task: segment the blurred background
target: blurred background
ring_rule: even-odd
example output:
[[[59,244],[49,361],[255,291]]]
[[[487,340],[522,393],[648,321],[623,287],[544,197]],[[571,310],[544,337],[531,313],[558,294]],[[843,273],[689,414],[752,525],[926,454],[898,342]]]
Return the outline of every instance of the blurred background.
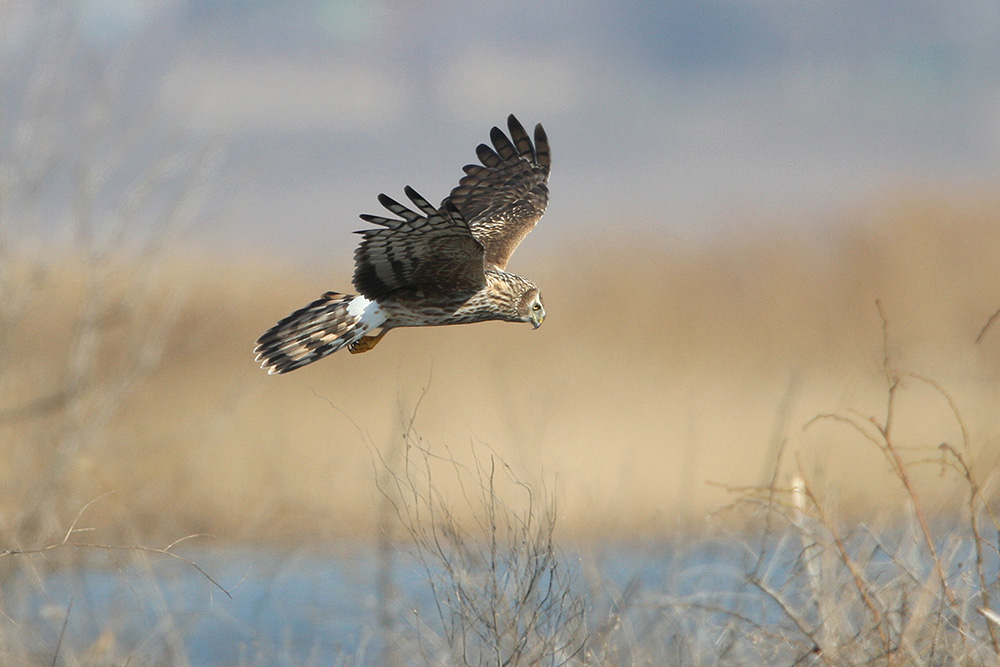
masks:
[[[995,466],[1000,330],[981,330],[1000,305],[1000,196],[1000,6],[993,2],[618,1],[553,3],[157,0],[1,2],[0,9],[0,475],[3,531],[26,543],[61,534],[87,501],[90,527],[115,534],[174,536],[203,530],[225,540],[308,540],[373,534],[378,524],[380,456],[392,461],[407,430],[456,459],[491,451],[558,498],[561,528],[575,535],[656,534],[700,526],[740,490],[803,474],[855,512],[891,511],[898,499],[881,488],[889,467],[864,433],[818,414],[850,414],[887,419],[887,369],[910,373],[892,413],[896,442],[930,463],[917,470],[942,508],[956,500],[934,465],[940,443],[961,447],[988,472]],[[334,356],[285,377],[268,377],[253,364],[253,340],[274,322],[328,290],[349,291],[359,212],[378,212],[377,193],[398,197],[407,183],[434,202],[448,194],[481,141],[511,113],[548,131],[553,151],[550,209],[509,267],[541,284],[550,316],[540,330],[504,324],[393,332],[372,354]]]

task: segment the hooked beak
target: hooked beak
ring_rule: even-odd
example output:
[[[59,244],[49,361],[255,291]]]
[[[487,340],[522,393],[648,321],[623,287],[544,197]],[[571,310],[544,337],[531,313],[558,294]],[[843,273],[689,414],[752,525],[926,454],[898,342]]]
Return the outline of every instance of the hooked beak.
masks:
[[[545,316],[544,310],[540,310],[536,312],[534,310],[531,314],[531,322],[533,326],[533,329],[537,329],[543,323]]]

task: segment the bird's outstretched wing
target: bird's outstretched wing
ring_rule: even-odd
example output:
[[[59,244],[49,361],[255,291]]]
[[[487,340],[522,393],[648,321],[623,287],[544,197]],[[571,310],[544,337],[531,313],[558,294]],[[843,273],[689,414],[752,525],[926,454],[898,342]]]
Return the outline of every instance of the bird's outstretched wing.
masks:
[[[534,227],[545,211],[548,198],[547,182],[550,170],[550,151],[546,135],[541,125],[536,125],[534,131],[534,143],[518,120],[512,114],[508,118],[509,138],[498,126],[491,129],[491,147],[481,143],[475,151],[482,164],[464,166],[465,175],[447,197],[468,221],[472,234],[484,245],[486,268],[503,269],[519,243]]]
[[[361,218],[380,227],[358,231],[364,237],[355,253],[354,285],[367,299],[376,300],[400,289],[427,289],[450,293],[461,291],[475,291],[485,283],[483,244],[474,236],[461,212],[447,199],[439,210],[408,186],[403,190],[419,211],[412,210],[383,194],[379,195],[379,202],[399,219],[363,214]]]

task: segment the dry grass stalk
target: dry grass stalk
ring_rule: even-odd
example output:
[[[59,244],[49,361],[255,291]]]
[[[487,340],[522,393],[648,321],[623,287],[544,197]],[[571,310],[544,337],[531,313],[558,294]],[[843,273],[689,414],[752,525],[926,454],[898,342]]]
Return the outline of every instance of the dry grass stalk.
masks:
[[[470,465],[463,464],[450,454],[433,454],[412,427],[412,419],[404,431],[402,460],[383,477],[379,487],[413,545],[416,557],[424,568],[437,613],[434,620],[413,616],[420,652],[428,662],[473,665],[551,665],[578,664],[586,643],[583,600],[574,588],[574,579],[562,560],[554,540],[556,506],[515,475],[510,467],[492,454],[485,460],[473,451]],[[459,499],[444,496],[438,475],[455,478],[461,491]]]
[[[758,574],[764,554],[750,580],[767,594],[804,637],[816,643],[815,659],[832,664],[861,661],[885,664],[934,664],[940,659],[996,661],[1000,655],[995,624],[991,620],[991,602],[996,594],[997,581],[987,573],[995,571],[998,545],[982,533],[983,516],[993,517],[991,504],[964,453],[969,450],[969,430],[955,400],[939,383],[921,375],[897,372],[890,361],[888,323],[879,303],[883,326],[883,371],[886,381],[886,412],[883,420],[853,412],[820,414],[805,424],[807,430],[823,420],[845,425],[881,451],[909,501],[910,514],[920,540],[912,543],[904,531],[897,546],[890,545],[892,528],[883,535],[865,528],[844,534],[839,522],[830,515],[829,504],[816,494],[800,461],[791,489],[784,491],[771,484],[766,507],[768,532],[774,532],[771,523],[776,517],[801,537],[802,549],[798,558],[805,576],[801,589],[809,592],[807,605],[777,590]],[[898,402],[907,378],[932,387],[946,402],[948,411],[958,424],[962,440],[960,447],[945,443],[940,446],[941,458],[920,457],[909,461],[904,455],[909,449],[896,442],[894,430]],[[967,487],[966,518],[973,549],[974,589],[969,579],[962,580],[962,593],[956,592],[954,573],[964,537],[961,532],[941,534],[932,528],[910,467],[935,463],[957,472]],[[837,583],[836,568],[845,570],[864,616],[850,610],[853,604]],[[979,598],[978,611],[987,621],[977,630],[964,601],[970,593]],[[755,492],[740,502],[754,505],[762,494]],[[805,612],[811,604],[817,616],[814,623]],[[786,510],[778,500],[787,493],[790,505]],[[864,640],[869,632],[878,638],[875,646]],[[837,555],[833,561],[825,557],[828,552]],[[875,559],[881,552],[889,557]]]

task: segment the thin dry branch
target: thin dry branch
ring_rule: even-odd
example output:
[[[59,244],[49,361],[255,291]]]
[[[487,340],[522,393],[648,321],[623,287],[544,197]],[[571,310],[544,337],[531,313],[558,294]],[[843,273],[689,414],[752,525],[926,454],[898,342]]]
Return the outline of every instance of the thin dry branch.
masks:
[[[175,553],[170,550],[182,543],[192,539],[207,536],[203,534],[193,534],[182,537],[161,548],[151,547],[140,545],[115,545],[70,541],[73,535],[80,532],[87,532],[93,529],[87,528],[81,529],[76,527],[83,515],[93,504],[115,493],[114,491],[109,491],[85,503],[77,513],[67,530],[59,542],[36,548],[29,548],[9,549],[0,551],[0,558],[11,556],[42,555],[60,549],[80,549],[101,550],[107,552],[141,552],[162,555],[182,562],[192,567],[216,587],[232,599],[230,592],[218,582],[194,561]]]
[[[73,604],[72,600],[70,601],[63,619],[56,647],[51,664],[52,667],[56,667],[58,663],[58,657],[61,650]]]
[[[460,664],[551,664],[564,664],[580,655],[586,645],[583,603],[572,588],[572,578],[563,569],[554,541],[555,505],[540,501],[534,488],[522,480],[493,452],[485,459],[473,449],[473,465],[463,464],[452,455],[432,452],[420,438],[413,414],[402,422],[402,459],[392,468],[386,456],[377,451],[376,484],[413,543],[415,555],[426,572],[442,637],[421,638],[420,642],[446,646]],[[458,481],[461,502],[468,508],[471,531],[444,493],[444,481]],[[527,508],[516,509],[500,490],[503,476],[523,495]],[[435,472],[443,464],[448,472],[443,479]]]
[[[167,547],[163,548],[150,547],[141,545],[114,545],[95,543],[63,541],[37,548],[21,549],[11,549],[0,551],[0,558],[8,556],[41,555],[60,549],[78,549],[99,550],[109,552],[139,552],[162,555],[177,560],[190,566],[231,599],[231,593],[194,561],[168,550],[174,545],[189,539],[206,536],[199,534],[193,534],[176,541]]]
[[[759,577],[751,577],[748,582],[760,590],[772,600],[793,623],[800,632],[815,646],[820,646],[815,636],[820,628],[810,628],[808,622],[796,610],[794,606],[790,603],[776,590]]]
[[[926,546],[931,557],[944,594],[950,605],[954,607],[958,604],[957,599],[947,582],[947,578],[925,515],[922,501],[914,486],[905,464],[891,436],[895,403],[897,398],[897,390],[901,387],[899,374],[892,370],[889,352],[889,325],[880,302],[875,301],[882,321],[883,339],[883,366],[889,386],[888,390],[886,416],[884,423],[880,424],[872,418],[871,422],[878,428],[883,440],[884,449],[891,458],[895,473],[903,485],[913,505],[913,509],[924,537]],[[947,393],[941,388],[941,392],[955,412],[955,407]],[[956,617],[961,623],[961,615],[957,613]]]
[[[998,309],[990,316],[985,324],[977,336],[975,340],[975,344],[980,344],[985,336],[987,332],[991,327],[997,318],[1000,317],[1000,309]]]
[[[884,626],[884,615],[871,592],[868,584],[860,567],[848,552],[845,544],[837,528],[829,518],[824,507],[816,498],[801,469],[800,463],[800,474],[803,480],[802,489],[815,511],[820,522],[829,532],[840,559],[850,573],[855,586],[865,606],[871,615],[873,624],[878,634],[883,651],[888,663],[892,665],[894,650],[890,638]]]

